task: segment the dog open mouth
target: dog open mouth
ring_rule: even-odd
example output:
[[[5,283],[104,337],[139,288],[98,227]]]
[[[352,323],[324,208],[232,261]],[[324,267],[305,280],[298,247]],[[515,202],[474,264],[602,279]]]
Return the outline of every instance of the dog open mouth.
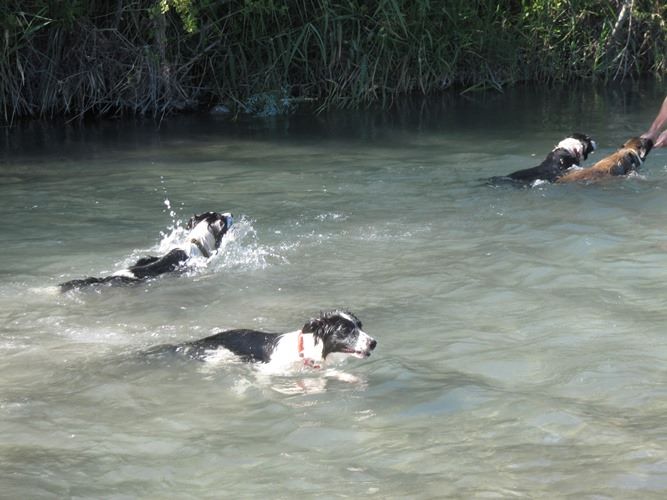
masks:
[[[346,354],[349,354],[355,357],[363,359],[371,356],[372,350],[362,350],[346,349],[342,351],[342,352]]]

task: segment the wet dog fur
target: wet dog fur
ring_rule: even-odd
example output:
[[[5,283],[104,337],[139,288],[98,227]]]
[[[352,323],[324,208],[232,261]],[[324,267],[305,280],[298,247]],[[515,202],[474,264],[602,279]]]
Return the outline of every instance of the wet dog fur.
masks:
[[[161,257],[149,256],[140,259],[132,265],[109,276],[101,277],[90,277],[68,281],[58,285],[61,292],[65,292],[96,285],[128,285],[135,284],[166,273],[175,272],[183,268],[191,257],[200,257],[209,258],[219,247],[223,238],[233,223],[232,215],[228,213],[223,214],[216,212],[205,212],[191,217],[185,227],[189,231],[186,244],[183,248],[176,248]]]
[[[345,311],[336,310],[322,313],[306,322],[300,330],[284,333],[271,333],[248,329],[240,329],[223,331],[201,339],[176,345],[164,345],[153,348],[145,353],[149,355],[159,355],[169,353],[179,354],[195,360],[205,361],[211,359],[221,350],[229,352],[242,361],[269,365],[274,368],[283,369],[308,367],[313,368],[323,368],[328,363],[349,357],[368,358],[377,345],[377,341],[362,330],[362,323],[353,313]]]
[[[503,177],[495,177],[490,179],[491,183],[495,184],[499,181],[509,181],[523,185],[531,185],[539,181],[550,182],[554,182],[560,177],[565,174],[567,170],[585,160],[596,149],[596,143],[592,138],[584,134],[578,133],[573,133],[568,137],[559,142],[541,163],[537,166],[530,168],[517,171]]]
[[[578,170],[571,170],[564,175],[557,179],[556,183],[585,182],[591,182],[598,181],[602,179],[617,176],[623,176],[639,170],[646,157],[653,147],[653,141],[648,138],[634,137],[624,143],[622,147],[612,154],[599,161],[590,167]]]

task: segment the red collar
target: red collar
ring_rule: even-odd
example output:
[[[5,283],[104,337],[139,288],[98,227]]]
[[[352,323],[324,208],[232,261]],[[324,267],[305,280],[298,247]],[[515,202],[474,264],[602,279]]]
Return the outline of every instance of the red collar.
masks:
[[[304,348],[303,332],[299,331],[298,340],[298,347],[297,345],[298,353],[299,357],[302,358],[304,357],[304,352],[303,354]]]
[[[304,365],[317,369],[321,368],[321,365],[314,362],[314,360],[307,358],[305,358],[304,353],[304,343],[303,334],[301,330],[299,332],[297,343],[298,354],[303,360]]]

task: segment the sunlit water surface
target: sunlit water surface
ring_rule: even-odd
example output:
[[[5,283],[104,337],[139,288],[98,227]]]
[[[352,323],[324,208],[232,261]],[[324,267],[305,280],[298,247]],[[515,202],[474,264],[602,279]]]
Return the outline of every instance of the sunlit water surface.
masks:
[[[7,498],[312,498],[560,497],[586,498],[663,498],[667,483],[667,150],[652,152],[640,176],[593,186],[491,187],[482,179],[537,164],[557,141],[575,129],[593,135],[599,143],[598,159],[649,126],[664,93],[660,86],[626,92],[514,92],[432,102],[388,113],[346,113],[272,120],[187,117],[140,125],[114,122],[84,126],[48,127],[32,124],[5,133],[0,168],[0,496]],[[154,345],[192,340],[226,328],[245,327],[279,331],[297,330],[312,315],[340,306],[356,313],[379,343],[372,358],[338,367],[358,380],[341,381],[314,370],[270,376],[231,359],[208,363],[177,359],[145,359],[140,352]],[[110,274],[144,255],[161,253],[193,212],[233,211],[237,225],[212,263],[181,277],[164,277],[140,286],[58,294],[53,285],[69,279]]]

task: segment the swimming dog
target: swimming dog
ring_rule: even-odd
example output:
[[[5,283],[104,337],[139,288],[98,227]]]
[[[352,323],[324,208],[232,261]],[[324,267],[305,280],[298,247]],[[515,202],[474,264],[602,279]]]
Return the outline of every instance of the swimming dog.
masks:
[[[124,285],[138,283],[157,276],[185,268],[189,260],[195,258],[210,258],[218,249],[224,236],[230,228],[233,222],[233,216],[228,213],[207,212],[192,216],[185,227],[189,231],[184,248],[174,248],[162,257],[151,256],[143,257],[131,266],[105,277],[91,277],[73,280],[59,284],[59,289],[64,292],[93,285]]]
[[[622,147],[610,155],[599,161],[589,168],[574,170],[568,172],[556,180],[557,183],[582,182],[593,182],[607,177],[627,175],[631,173],[639,170],[646,157],[653,147],[653,141],[649,138],[634,137],[625,142]]]
[[[579,170],[571,170],[556,181],[560,183],[577,182],[592,182],[611,177],[627,175],[639,169],[652,148],[666,147],[667,143],[667,129],[659,133],[667,124],[667,99],[666,97],[657,115],[647,132],[638,137],[634,137],[625,142],[622,147],[612,154],[596,163],[592,167]]]
[[[539,181],[549,182],[553,182],[563,175],[571,167],[577,165],[588,157],[596,148],[596,143],[592,138],[584,134],[578,133],[575,133],[559,142],[539,166],[517,171],[503,177],[495,177],[490,180],[494,183],[498,181],[508,180],[527,185],[532,185]]]
[[[339,310],[322,313],[306,322],[300,330],[286,333],[270,333],[246,329],[229,330],[220,332],[202,339],[175,345],[158,346],[146,352],[151,355],[170,352],[184,355],[190,358],[202,361],[213,359],[220,349],[230,352],[242,361],[270,365],[271,368],[283,369],[307,367],[316,369],[324,368],[327,363],[333,362],[349,357],[368,358],[377,345],[377,341],[362,330],[362,323],[353,313]]]

